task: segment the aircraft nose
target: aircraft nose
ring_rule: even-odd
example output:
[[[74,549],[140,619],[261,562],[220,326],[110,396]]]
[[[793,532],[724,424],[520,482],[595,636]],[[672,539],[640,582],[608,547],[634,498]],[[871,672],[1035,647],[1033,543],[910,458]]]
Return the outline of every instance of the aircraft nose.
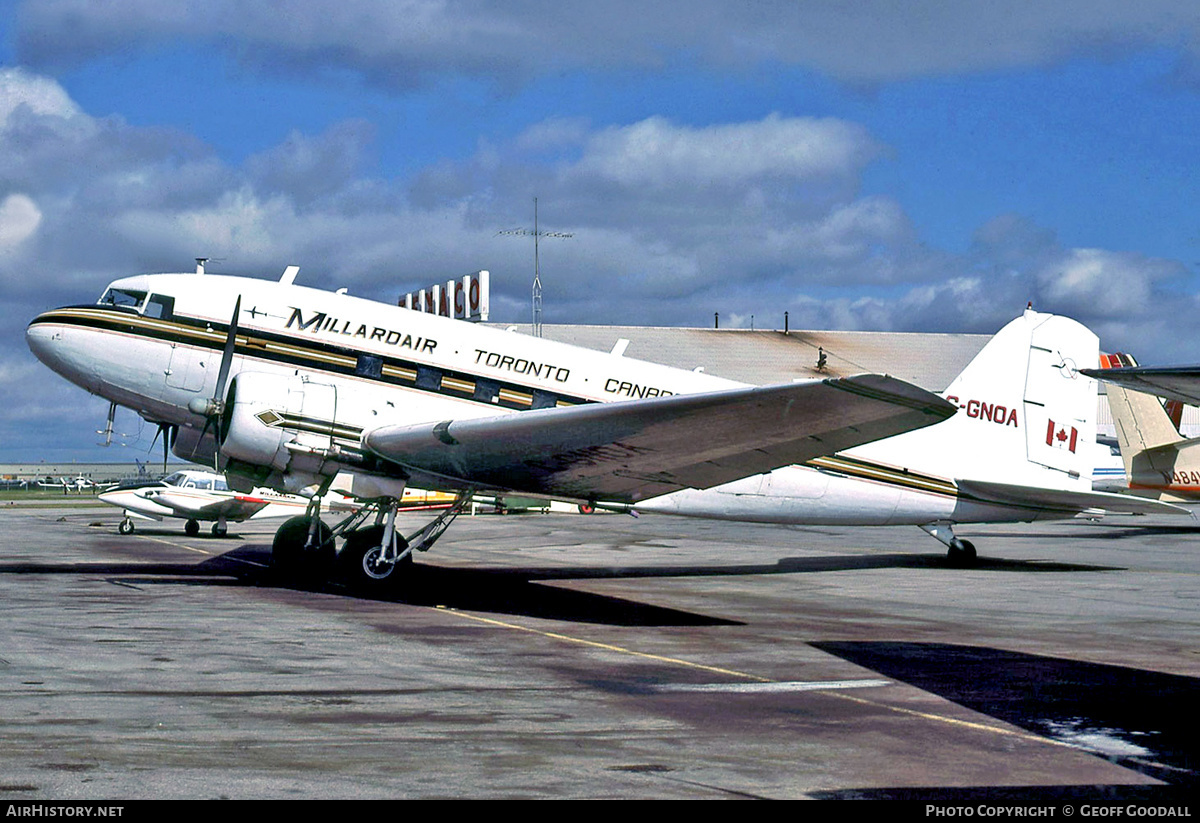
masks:
[[[41,314],[31,322],[26,331],[27,345],[39,361],[68,380],[95,393],[95,378],[87,364],[88,357],[80,357],[85,353],[79,350],[77,335],[73,335],[74,329],[51,318],[53,311]]]
[[[44,319],[47,315],[43,314],[34,319],[26,329],[26,341],[29,348],[42,363],[54,369],[54,363],[57,358],[57,352],[60,347],[55,344],[62,340],[61,328],[52,327],[45,324]]]

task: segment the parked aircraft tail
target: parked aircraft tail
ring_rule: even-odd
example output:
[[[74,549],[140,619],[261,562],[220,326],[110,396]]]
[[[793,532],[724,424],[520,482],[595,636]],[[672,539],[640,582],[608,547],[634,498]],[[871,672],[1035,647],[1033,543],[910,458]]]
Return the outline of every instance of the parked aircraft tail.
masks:
[[[958,481],[980,481],[1021,486],[1090,491],[1096,424],[1097,389],[1095,381],[1079,373],[1080,368],[1094,367],[1099,358],[1098,337],[1073,319],[1028,310],[998,332],[942,394],[960,408],[957,415],[923,432],[915,432],[856,449],[854,453]]]
[[[1109,383],[1106,388],[1130,492],[1143,496],[1176,501],[1194,501],[1200,494],[1200,441],[1186,439],[1179,433],[1176,415],[1156,396]],[[1137,364],[1130,355],[1102,355],[1101,368],[1136,368]]]
[[[1110,383],[1106,388],[1110,408],[1127,476],[1131,476],[1135,470],[1134,462],[1145,462],[1138,457],[1146,451],[1176,445],[1184,441],[1171,417],[1159,399],[1152,395],[1127,389]],[[1137,367],[1137,363],[1132,356],[1123,354],[1101,356],[1101,369]]]
[[[1083,512],[1187,513],[1182,509],[1149,499],[1092,490],[1097,401],[1097,382],[1079,371],[1098,365],[1098,339],[1090,330],[1071,319],[1027,310],[997,333],[942,394],[959,409],[954,416],[935,425],[708,490],[685,490],[639,504],[640,511],[798,525],[916,525],[946,545],[953,562],[969,562],[975,555],[974,545],[953,533],[958,524],[1068,518]]]

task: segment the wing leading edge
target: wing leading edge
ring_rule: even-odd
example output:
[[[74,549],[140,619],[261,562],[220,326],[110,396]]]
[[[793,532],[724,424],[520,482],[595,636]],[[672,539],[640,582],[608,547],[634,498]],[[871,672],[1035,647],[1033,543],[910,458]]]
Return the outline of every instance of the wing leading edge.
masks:
[[[940,422],[953,414],[957,407],[914,385],[887,376],[866,374],[852,377],[525,412],[492,417],[379,428],[363,433],[363,443],[371,452],[403,469],[415,484],[487,488],[573,499],[633,502],[685,488],[707,488]]]

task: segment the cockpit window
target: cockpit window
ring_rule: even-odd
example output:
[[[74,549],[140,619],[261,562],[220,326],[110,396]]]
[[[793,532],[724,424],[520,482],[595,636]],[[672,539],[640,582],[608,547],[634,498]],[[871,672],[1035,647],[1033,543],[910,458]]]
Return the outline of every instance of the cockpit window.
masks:
[[[173,314],[174,298],[163,295],[155,294],[151,294],[147,302],[144,313],[147,316],[162,319],[170,319]]]
[[[146,292],[114,288],[108,288],[98,303],[105,305],[140,309],[147,296]]]

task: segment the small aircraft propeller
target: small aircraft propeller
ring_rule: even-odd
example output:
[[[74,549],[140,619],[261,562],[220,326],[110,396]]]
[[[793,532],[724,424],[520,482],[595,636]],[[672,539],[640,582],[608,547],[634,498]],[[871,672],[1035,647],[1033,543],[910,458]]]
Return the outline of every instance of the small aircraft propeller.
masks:
[[[151,444],[151,449],[160,436],[163,438],[163,473],[166,473],[170,449],[178,431],[178,427],[164,422],[158,422],[157,429],[154,438]]]
[[[200,438],[207,434],[210,424],[213,428],[216,444],[214,455],[214,469],[219,456],[223,434],[220,422],[225,409],[225,397],[226,386],[236,345],[241,298],[240,294],[236,300],[223,351],[213,398],[194,398],[188,405],[189,411],[205,417],[206,421]]]

